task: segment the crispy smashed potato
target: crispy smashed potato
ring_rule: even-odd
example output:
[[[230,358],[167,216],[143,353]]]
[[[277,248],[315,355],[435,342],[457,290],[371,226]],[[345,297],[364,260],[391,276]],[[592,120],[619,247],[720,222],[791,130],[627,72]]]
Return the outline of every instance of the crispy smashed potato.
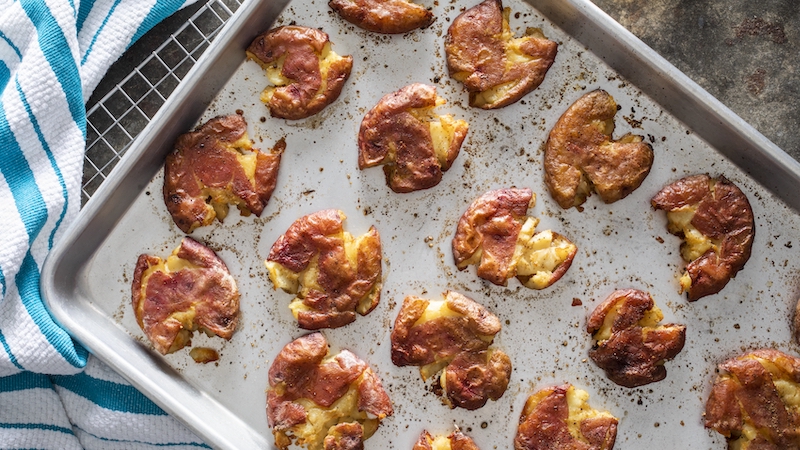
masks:
[[[545,181],[552,196],[562,208],[579,207],[595,191],[605,203],[612,203],[625,197],[638,188],[649,173],[654,159],[652,147],[639,136],[627,134],[613,141],[614,119],[618,107],[612,96],[602,90],[595,90],[579,98],[559,119],[551,131],[546,144],[544,161]]]
[[[783,450],[800,449],[800,359],[773,349],[760,349],[726,361],[718,366],[718,374],[705,407],[705,426],[714,430],[726,437],[729,450]]]
[[[800,344],[800,300],[799,298],[797,304],[796,302],[795,310],[792,322],[793,328],[794,341]]]
[[[156,350],[163,354],[170,354],[190,344],[193,332],[199,330],[210,336],[215,335],[227,340],[231,338],[238,322],[240,292],[225,263],[210,248],[186,236],[179,245],[166,260],[146,254],[139,255],[135,268],[132,285],[132,306],[138,323]]]
[[[723,176],[713,179],[706,175],[694,175],[679,180],[665,187],[651,199],[652,208],[667,211],[668,231],[685,240],[681,245],[681,255],[689,264],[680,280],[681,292],[686,292],[689,301],[694,301],[705,296],[720,292],[725,286],[744,266],[750,256],[755,232],[754,216],[749,201],[739,188]]]
[[[543,389],[530,396],[526,402],[521,415],[519,427],[514,442],[514,450],[611,450],[615,443],[618,420],[608,412],[592,409],[588,404],[589,394],[568,384]]]
[[[428,431],[423,431],[418,440],[415,444],[412,450],[480,450],[472,439],[461,432],[458,428],[447,436],[439,435],[434,438]]]
[[[432,23],[434,19],[432,12],[421,6],[406,0],[330,0],[328,4],[334,10],[344,19],[363,29],[374,32],[388,34],[406,33],[415,29],[426,27]]]
[[[356,238],[343,229],[344,213],[338,210],[327,209],[302,217],[293,223],[285,233],[273,244],[265,264],[274,287],[296,296],[289,306],[300,327],[306,329],[336,328],[355,321],[357,311],[362,316],[372,311],[379,303],[382,284],[382,258],[380,238],[377,230],[372,226],[366,234]]]
[[[471,106],[486,109],[500,108],[516,102],[540,85],[555,59],[558,45],[545,37],[539,28],[527,28],[524,37],[514,38],[509,26],[510,8],[502,8],[502,0],[486,0],[478,5],[465,11],[454,20],[446,35],[445,47],[448,69],[451,77],[464,84],[469,92],[469,102]]]
[[[457,156],[468,130],[466,121],[454,119],[451,115],[435,115],[432,109],[446,102],[437,96],[435,87],[418,83],[403,87],[397,91],[386,95],[367,113],[362,121],[358,136],[359,158],[359,170],[383,164],[387,183],[394,192],[403,193],[429,188],[438,184]]]
[[[465,270],[470,264],[478,264],[477,275],[497,285],[505,286],[508,279],[515,277],[525,286],[534,289],[543,289],[550,286],[561,278],[569,268],[577,251],[577,247],[565,237],[550,230],[535,233],[539,220],[526,215],[528,208],[535,204],[535,197],[529,188],[506,188],[485,193],[473,202],[459,220],[452,244],[454,259],[459,270]]]
[[[641,290],[627,289],[614,291],[608,298],[595,309],[588,319],[587,332],[593,336],[594,344],[588,354],[594,362],[605,371],[608,378],[619,385],[631,388],[663,380],[667,373],[664,362],[673,358],[682,350],[685,342],[685,326],[673,324],[659,325],[664,316],[649,294]]]
[[[413,296],[406,297],[396,319],[391,335],[392,362],[398,366],[420,366],[420,373],[424,381],[440,372],[439,385],[444,396],[443,401],[451,407],[461,407],[472,411],[483,406],[489,399],[496,400],[502,396],[508,385],[512,368],[510,358],[501,350],[490,348],[494,337],[502,328],[499,319],[480,304],[456,292],[450,291],[445,294],[444,300],[432,301]]]
[[[287,449],[293,443],[311,450],[348,450],[363,449],[363,442],[374,434],[383,419],[393,414],[392,404],[379,379],[366,363],[346,349],[335,355],[330,355],[326,339],[318,332],[301,337],[287,344],[276,357],[269,370],[269,388],[267,392],[267,418],[275,439],[276,446],[283,450]]]
[[[338,98],[352,68],[352,56],[342,57],[331,50],[331,43],[327,34],[319,30],[300,26],[283,26],[268,31],[255,38],[246,51],[247,57],[260,65],[266,72],[267,77],[272,86],[267,87],[261,95],[261,101],[268,106],[271,116],[285,119],[296,120],[307,118],[319,112]]]
[[[281,157],[285,147],[285,139],[280,139],[269,154],[252,147],[253,142],[248,138],[246,120],[239,115],[217,116],[191,132],[181,135],[176,141],[174,150],[165,159],[163,197],[168,210],[177,226],[185,233],[191,233],[194,229],[211,224],[215,218],[221,221],[228,215],[229,204],[235,205],[243,216],[247,216],[252,213],[259,217],[275,189]]]
[[[190,350],[190,356],[196,363],[203,364],[214,362],[219,360],[219,355],[217,351],[211,348],[203,347],[195,347]]]

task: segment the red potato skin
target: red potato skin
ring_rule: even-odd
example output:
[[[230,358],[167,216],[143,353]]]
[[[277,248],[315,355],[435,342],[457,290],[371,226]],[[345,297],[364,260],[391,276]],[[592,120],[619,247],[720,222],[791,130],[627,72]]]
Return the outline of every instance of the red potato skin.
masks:
[[[448,69],[451,76],[456,73],[465,72],[470,74],[463,82],[470,94],[470,106],[477,106],[475,100],[477,94],[498,85],[517,80],[522,81],[497,102],[479,106],[484,109],[494,109],[504,107],[517,101],[540,85],[556,57],[558,44],[545,38],[533,38],[525,42],[520,49],[524,54],[538,58],[530,62],[516,64],[507,69],[505,48],[506,44],[501,38],[503,18],[503,8],[501,0],[487,0],[465,11],[454,20],[446,35],[445,46]]]
[[[703,297],[720,292],[750,258],[755,232],[754,216],[748,199],[739,188],[722,175],[716,181],[707,175],[694,175],[677,181],[665,187],[651,199],[651,207],[669,212],[688,205],[699,205],[691,223],[700,233],[712,239],[721,241],[720,249],[718,253],[711,249],[687,265],[686,270],[691,278],[691,286],[687,292],[688,301],[695,301]]]
[[[363,437],[363,428],[361,424],[357,423],[341,423],[334,426],[332,431],[326,437],[324,441],[324,450],[364,450]]]
[[[479,449],[472,439],[458,430],[456,430],[446,437],[450,442],[450,450],[479,450]],[[423,431],[412,449],[413,450],[432,450],[432,443],[434,439],[428,431]]]
[[[453,406],[471,410],[476,410],[484,406],[488,400],[497,400],[505,393],[510,379],[512,368],[510,358],[500,350],[476,352],[463,352],[457,355],[445,369],[446,385],[445,395]]]
[[[636,323],[644,317],[646,312],[654,308],[655,304],[651,296],[644,291],[632,289],[614,291],[604,302],[600,304],[590,316],[587,323],[587,332],[592,335],[599,331],[609,311],[616,305],[621,304],[618,314],[612,326],[610,338],[596,343],[589,353],[590,357],[599,367],[603,369],[610,380],[622,386],[632,388],[663,380],[667,374],[663,361],[672,359],[684,348],[686,327],[682,325],[666,324],[653,328],[644,329]]]
[[[481,339],[479,335],[492,336],[500,331],[501,326],[498,318],[479,304],[461,295],[451,291],[445,295],[448,307],[463,314],[470,314],[465,317],[453,317],[439,318],[414,326],[415,322],[420,318],[430,302],[428,300],[413,296],[406,297],[396,319],[391,335],[392,351],[392,360],[395,365],[400,366],[429,364],[438,359],[452,357],[462,352],[479,352],[488,349],[490,343]],[[468,307],[462,304],[467,302],[472,304]]]
[[[743,448],[750,450],[757,449],[800,449],[800,416],[788,410],[773,383],[773,376],[756,360],[747,358],[752,355],[769,361],[776,365],[792,383],[800,383],[800,359],[773,349],[759,349],[747,354],[727,360],[718,366],[719,375],[713,386],[705,408],[705,426],[718,432],[730,440],[738,438],[745,422],[745,415],[759,431],[756,438]],[[723,377],[723,375],[731,375],[736,378]]]
[[[398,366],[421,366],[441,360],[452,359],[443,370],[446,381],[445,397],[450,406],[473,410],[483,407],[488,400],[498,400],[507,389],[512,369],[510,359],[503,351],[489,349],[490,343],[480,337],[495,336],[501,329],[500,320],[481,305],[462,295],[451,291],[445,294],[446,303],[449,309],[464,315],[459,317],[440,317],[415,325],[431,302],[415,296],[407,296],[396,319],[391,335],[391,354],[393,363]]]
[[[800,298],[796,304],[793,318],[792,322],[793,328],[793,336],[796,343],[800,344]]]
[[[545,149],[544,167],[545,171],[545,182],[553,198],[564,209],[581,205],[586,199],[579,191],[582,177],[586,177],[592,188],[605,203],[612,203],[624,198],[638,188],[650,172],[654,158],[652,147],[638,137],[636,142],[621,142],[627,135],[616,141],[597,126],[598,122],[612,121],[617,111],[617,104],[605,90],[595,90],[579,98],[559,119],[549,134]]]
[[[485,193],[472,202],[460,219],[452,243],[452,249],[455,262],[458,270],[464,270],[472,263],[471,259],[476,255],[480,255],[477,271],[478,276],[496,285],[506,286],[508,279],[515,277],[527,287],[533,275],[518,275],[516,266],[512,264],[517,244],[533,195],[529,188],[505,188]],[[541,289],[551,286],[560,279],[570,268],[578,249],[564,236],[556,232],[552,232],[554,242],[558,241],[558,245],[569,243],[573,247],[566,258],[552,271],[547,283],[534,288]]]
[[[458,129],[448,152],[445,164],[441,164],[435,152],[429,125],[413,116],[409,110],[420,108],[433,108],[436,104],[436,90],[434,86],[418,83],[414,83],[384,96],[365,116],[361,124],[358,136],[359,157],[358,163],[361,170],[383,164],[387,183],[394,192],[405,193],[434,187],[441,182],[444,171],[448,170],[456,158],[466,136],[467,129]]]
[[[531,411],[528,411],[528,405],[524,408],[514,443],[514,450],[609,450],[613,448],[615,442],[618,421],[614,418],[603,418],[587,419],[581,422],[580,427],[581,432],[588,442],[584,442],[573,437],[569,432],[566,422],[569,414],[566,393],[570,385],[563,385],[547,389],[550,393]]]
[[[271,116],[291,120],[305,119],[319,112],[338,98],[345,83],[350,75],[352,67],[352,56],[347,56],[331,65],[327,73],[324,90],[320,93],[323,83],[319,57],[324,47],[329,41],[328,35],[320,30],[299,26],[282,26],[268,31],[256,37],[246,51],[248,57],[265,67],[278,61],[281,57],[285,57],[281,74],[294,82],[288,85],[276,88],[268,106]]]
[[[323,364],[323,359],[328,355],[328,346],[323,334],[313,333],[301,337],[287,344],[278,354],[269,370],[269,385],[267,401],[267,416],[270,427],[279,431],[286,430],[305,421],[306,413],[302,406],[293,401],[302,398],[309,399],[321,407],[328,407],[345,394],[353,382],[363,375],[365,382],[359,383],[359,409],[379,417],[386,417],[393,414],[392,404],[379,379],[363,361],[347,350],[343,350],[331,360]],[[352,429],[344,428],[338,431],[343,435],[352,435]]]
[[[270,199],[275,188],[282,154],[285,149],[285,141],[280,139],[270,153],[265,153],[253,148],[257,153],[257,158],[254,182],[250,182],[235,155],[237,151],[225,147],[246,136],[247,126],[245,119],[238,115],[217,116],[199,127],[195,131],[181,135],[177,140],[173,151],[167,156],[164,171],[163,197],[168,210],[178,228],[185,233],[190,233],[198,227],[210,224],[216,216],[213,208],[206,203],[206,198],[201,192],[203,188],[216,188],[230,191],[244,202],[244,207],[239,207],[245,215],[252,213],[259,217]]]
[[[454,258],[459,271],[467,268],[466,262],[478,251],[482,251],[482,256],[477,271],[477,276],[504,287],[511,276],[511,262],[518,237],[532,197],[532,191],[527,188],[506,188],[485,193],[471,204],[459,221],[452,245]]]
[[[433,22],[434,18],[433,14],[423,7],[405,0],[332,0],[327,4],[345,20],[367,31],[386,34],[399,34],[409,32],[418,28],[425,28]]]
[[[357,250],[357,267],[353,268],[346,258],[343,240],[339,237],[343,231],[342,213],[334,209],[327,209],[305,216],[294,222],[289,228],[273,245],[267,259],[278,263],[294,272],[305,270],[314,258],[318,257],[318,283],[322,291],[312,290],[302,302],[312,310],[302,311],[298,314],[298,323],[303,329],[338,328],[354,321],[357,313],[365,316],[376,307],[380,299],[380,291],[379,287],[372,295],[371,302],[366,309],[357,311],[359,300],[370,294],[375,286],[381,282],[382,270],[380,236],[375,228],[371,227],[364,241],[365,245]]]
[[[132,305],[138,323],[156,350],[163,354],[168,354],[178,334],[183,328],[181,322],[170,317],[173,313],[187,311],[195,307],[196,314],[193,321],[195,325],[203,328],[226,340],[231,338],[238,323],[239,303],[239,291],[225,264],[212,250],[189,237],[185,237],[182,241],[176,256],[192,263],[200,268],[179,270],[168,275],[159,271],[154,272],[149,278],[142,295],[144,276],[147,269],[162,262],[160,258],[144,254],[139,256],[134,272],[131,291]]]

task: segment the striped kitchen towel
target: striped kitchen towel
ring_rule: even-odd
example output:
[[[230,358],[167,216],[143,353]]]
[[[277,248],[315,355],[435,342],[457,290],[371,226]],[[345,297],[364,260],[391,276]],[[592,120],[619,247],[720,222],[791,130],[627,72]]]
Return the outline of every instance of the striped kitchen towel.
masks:
[[[2,292],[0,303],[0,448],[105,449],[196,448],[205,446],[194,434],[175,421],[99,361],[95,360],[49,317],[39,293],[40,270],[47,254],[79,211],[86,128],[86,102],[108,68],[132,43],[159,22],[192,0],[0,0],[0,201],[0,233],[0,281]]]

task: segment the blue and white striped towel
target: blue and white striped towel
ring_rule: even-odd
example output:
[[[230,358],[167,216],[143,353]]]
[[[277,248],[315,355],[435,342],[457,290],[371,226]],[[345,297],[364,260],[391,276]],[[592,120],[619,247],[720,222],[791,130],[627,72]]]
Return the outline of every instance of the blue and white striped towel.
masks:
[[[0,0],[0,207],[0,282],[3,288],[0,303],[0,448],[101,449],[206,448],[194,434],[174,420],[100,362],[94,359],[54,323],[44,307],[39,292],[39,275],[45,256],[78,213],[86,128],[85,103],[109,67],[131,44],[161,20],[193,0]]]

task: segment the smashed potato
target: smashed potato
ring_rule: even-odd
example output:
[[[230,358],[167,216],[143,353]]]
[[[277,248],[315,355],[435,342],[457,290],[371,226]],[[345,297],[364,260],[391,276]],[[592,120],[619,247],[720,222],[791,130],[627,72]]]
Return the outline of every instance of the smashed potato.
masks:
[[[359,159],[359,170],[383,164],[387,183],[394,192],[403,193],[429,188],[437,185],[456,158],[467,133],[468,125],[465,121],[455,119],[450,115],[436,115],[432,110],[446,101],[436,95],[436,87],[416,83],[404,87],[397,91],[386,95],[367,113],[362,121],[358,136]]]
[[[705,296],[720,292],[725,286],[744,266],[750,256],[755,232],[754,216],[749,201],[739,188],[723,176],[713,179],[707,175],[694,175],[679,180],[665,187],[651,199],[652,208],[667,211],[668,231],[685,240],[681,245],[681,256],[689,263],[680,281],[681,292],[686,292],[689,301],[694,301]]]
[[[595,191],[605,203],[612,203],[625,197],[638,188],[649,173],[654,159],[652,147],[639,136],[627,134],[616,140],[612,138],[615,117],[618,107],[612,96],[602,90],[595,90],[582,96],[561,116],[551,131],[546,144],[544,161],[545,181],[552,196],[562,208],[579,207]]]
[[[501,0],[486,0],[478,5],[465,11],[454,20],[446,35],[445,48],[448,69],[451,77],[464,84],[469,92],[469,106],[485,109],[500,108],[516,102],[540,85],[555,59],[558,45],[545,37],[539,28],[527,28],[524,37],[514,38],[509,26],[510,8],[503,8]]]
[[[415,29],[426,27],[432,23],[434,19],[432,12],[421,6],[406,0],[330,0],[328,5],[344,19],[363,29],[374,32],[388,34],[406,33]]]
[[[664,316],[649,294],[641,290],[627,289],[614,291],[608,298],[595,309],[588,319],[587,332],[593,336],[594,344],[588,354],[594,362],[605,371],[608,378],[619,385],[631,388],[663,380],[667,373],[664,362],[673,358],[682,350],[685,342],[685,326],[673,324],[659,325]]]
[[[284,139],[279,140],[269,154],[252,147],[253,142],[248,138],[246,120],[239,115],[217,116],[191,132],[181,135],[176,141],[174,150],[165,159],[163,195],[166,206],[176,225],[185,233],[190,233],[198,227],[211,224],[215,218],[221,221],[227,216],[229,205],[235,205],[243,216],[247,216],[252,213],[259,217],[275,189],[281,157],[285,147]]]
[[[418,440],[415,444],[412,450],[480,450],[472,439],[461,432],[458,428],[447,436],[441,435],[434,437],[427,431],[423,431]]]
[[[133,308],[137,322],[156,350],[162,354],[170,354],[190,344],[193,331],[201,331],[210,336],[215,335],[227,340],[231,338],[238,322],[240,294],[236,283],[224,263],[213,250],[187,236],[166,260],[146,254],[139,255],[134,272],[131,291]]]
[[[413,296],[406,297],[396,319],[391,335],[392,362],[398,366],[420,366],[420,373],[424,381],[440,372],[439,385],[444,396],[443,401],[450,406],[474,410],[484,406],[489,399],[496,400],[502,396],[508,385],[512,368],[510,358],[501,350],[490,348],[494,338],[501,328],[500,320],[480,304],[456,292],[450,291],[445,293],[444,300],[432,301]]]
[[[382,284],[382,261],[380,237],[377,230],[372,226],[366,234],[356,238],[343,229],[344,213],[338,210],[327,209],[302,217],[293,223],[285,233],[273,244],[265,264],[274,287],[296,296],[289,306],[300,327],[306,329],[336,328],[355,321],[357,311],[362,316],[372,311],[379,303]]]
[[[800,359],[773,349],[760,349],[725,361],[718,366],[718,374],[705,407],[705,426],[714,430],[726,437],[729,449],[744,450],[768,449],[783,450],[800,448],[800,381]]]
[[[514,450],[609,450],[613,448],[616,437],[618,420],[608,412],[592,409],[588,404],[588,393],[569,384],[543,389],[530,396],[526,402],[521,415],[519,427],[514,442]]]
[[[800,343],[800,300],[799,298],[796,304],[793,318],[792,322],[793,328],[793,334],[795,342]]]
[[[459,270],[465,270],[470,264],[478,264],[477,275],[497,285],[505,286],[508,279],[515,277],[525,286],[534,289],[543,289],[550,286],[561,278],[569,268],[577,251],[577,247],[565,237],[550,230],[535,233],[539,220],[526,215],[528,208],[535,204],[535,197],[529,188],[506,188],[485,193],[473,202],[459,220],[452,244],[454,259]]]
[[[267,77],[272,86],[266,88],[261,95],[261,101],[268,106],[271,116],[285,119],[296,120],[307,118],[319,112],[338,98],[346,81],[350,75],[352,67],[352,56],[340,56],[331,50],[331,43],[327,34],[319,30],[300,26],[283,26],[268,31],[256,37],[246,51],[247,57],[260,65],[266,72]]]
[[[269,387],[267,391],[267,418],[275,439],[276,446],[285,450],[293,443],[311,450],[362,449],[364,441],[373,435],[383,419],[393,414],[392,404],[378,377],[366,363],[346,349],[335,355],[329,355],[328,343],[321,333],[313,333],[296,339],[285,346],[276,357],[269,370]]]

